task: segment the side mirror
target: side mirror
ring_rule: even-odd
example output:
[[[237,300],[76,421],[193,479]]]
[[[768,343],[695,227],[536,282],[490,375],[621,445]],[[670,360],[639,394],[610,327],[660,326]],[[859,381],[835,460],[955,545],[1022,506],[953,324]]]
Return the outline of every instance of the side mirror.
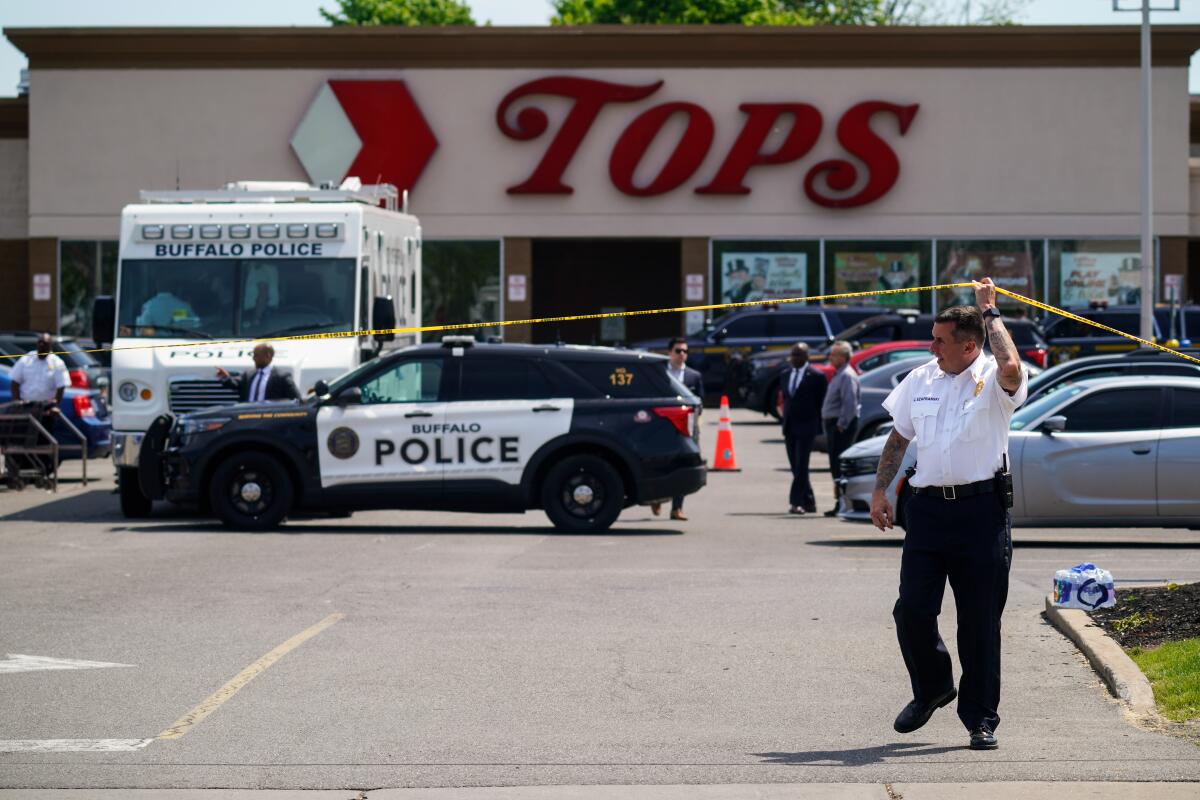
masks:
[[[723,328],[713,333],[713,340],[719,342],[725,339],[728,335],[728,328]]]
[[[98,348],[113,342],[114,337],[115,323],[115,304],[113,296],[98,296],[94,299],[92,313],[92,338]]]
[[[343,408],[352,404],[361,404],[362,400],[362,393],[359,387],[356,386],[347,388],[336,397],[335,401],[338,406]]]
[[[1056,415],[1050,417],[1043,421],[1041,428],[1042,432],[1048,434],[1065,431],[1067,423],[1067,418],[1062,415]]]
[[[317,398],[321,398],[327,396],[329,393],[329,387],[326,381],[322,380],[318,380],[314,385],[312,391]]]
[[[394,303],[390,296],[376,296],[373,301],[372,316],[372,328],[377,329],[392,329],[396,327],[396,315]],[[384,333],[373,336],[377,342],[392,341],[396,338],[394,333]]]

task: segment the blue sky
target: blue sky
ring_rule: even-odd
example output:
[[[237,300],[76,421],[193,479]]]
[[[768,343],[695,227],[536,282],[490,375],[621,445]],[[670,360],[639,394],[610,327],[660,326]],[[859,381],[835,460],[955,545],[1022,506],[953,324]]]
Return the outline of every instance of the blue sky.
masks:
[[[333,7],[333,0],[206,0],[196,3],[173,0],[3,0],[0,4],[0,27],[145,26],[308,26],[325,24],[317,12],[321,6]],[[1112,0],[1030,0],[1017,21],[1024,24],[1137,24],[1139,14],[1112,12]],[[541,25],[547,23],[552,11],[548,0],[467,0],[477,21],[490,20],[493,25]],[[6,41],[0,41],[0,96],[15,96],[19,72],[26,64],[24,56]],[[1154,24],[1200,24],[1200,0],[1181,0],[1179,12],[1154,14]],[[1192,94],[1200,94],[1200,59],[1193,59],[1190,80]],[[1140,0],[1122,0],[1122,6],[1136,6]],[[1153,0],[1154,5],[1171,5],[1173,0]]]

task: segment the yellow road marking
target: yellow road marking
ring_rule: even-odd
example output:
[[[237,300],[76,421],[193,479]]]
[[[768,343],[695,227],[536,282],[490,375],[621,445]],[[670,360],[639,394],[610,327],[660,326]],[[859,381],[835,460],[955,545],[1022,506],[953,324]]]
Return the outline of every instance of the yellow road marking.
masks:
[[[216,710],[248,683],[289,652],[344,618],[343,613],[333,613],[318,623],[284,642],[248,666],[214,693],[184,715],[155,738],[161,739],[179,739]]]

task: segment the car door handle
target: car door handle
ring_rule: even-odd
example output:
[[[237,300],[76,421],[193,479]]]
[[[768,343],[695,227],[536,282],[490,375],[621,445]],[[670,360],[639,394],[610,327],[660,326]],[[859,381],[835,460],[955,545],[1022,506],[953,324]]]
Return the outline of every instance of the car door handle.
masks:
[[[1134,448],[1132,452],[1135,454],[1142,455],[1148,454],[1151,452],[1151,448]]]
[[[556,412],[561,410],[561,408],[556,406],[548,405],[542,405],[531,408],[534,413],[543,412]]]
[[[405,418],[431,417],[434,415],[430,412],[426,411],[411,411],[404,414]]]

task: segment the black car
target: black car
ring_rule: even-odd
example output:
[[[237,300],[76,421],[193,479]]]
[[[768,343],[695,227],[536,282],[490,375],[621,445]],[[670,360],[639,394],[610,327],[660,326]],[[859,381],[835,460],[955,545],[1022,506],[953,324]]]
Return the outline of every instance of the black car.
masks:
[[[752,354],[766,350],[787,350],[797,342],[805,342],[816,352],[824,350],[833,340],[834,333],[845,326],[841,314],[851,319],[859,318],[863,310],[834,307],[810,306],[799,303],[783,303],[737,309],[707,324],[703,330],[686,337],[689,348],[688,365],[702,373],[706,395],[729,394],[731,401],[736,402],[736,391],[743,361]],[[665,353],[668,339],[657,339],[633,343],[632,348]]]
[[[1133,351],[1085,357],[1058,364],[1035,377],[1029,383],[1027,403],[1081,380],[1126,375],[1159,375],[1189,377],[1200,377],[1200,364],[1153,348],[1140,348]],[[1179,351],[1195,358],[1200,358],[1200,350],[1189,349]]]
[[[320,381],[308,402],[244,404],[201,411],[176,419],[160,416],[146,433],[139,461],[139,486],[146,498],[201,504],[234,529],[264,530],[276,526],[294,509],[347,511],[378,508],[513,512],[541,507],[560,530],[580,532],[607,530],[623,508],[693,493],[706,483],[706,468],[695,439],[699,400],[667,375],[665,358],[653,354],[591,347],[479,344],[467,337],[450,337],[445,343],[407,348],[363,365],[327,386]]]
[[[1124,337],[1070,318],[1052,314],[1042,325],[1050,350],[1050,364],[1057,364],[1082,356],[1138,350],[1141,345]],[[1200,335],[1200,307],[1192,306],[1176,307],[1173,313],[1170,306],[1158,305],[1153,311],[1155,341],[1162,343],[1167,339],[1174,339],[1187,347],[1191,336]],[[1135,336],[1140,336],[1140,306],[1111,306],[1071,312],[1078,316]]]
[[[86,389],[98,389],[105,393],[109,383],[110,370],[102,365],[91,353],[87,352],[73,337],[55,336],[52,343],[53,352],[57,352],[67,368],[72,387]],[[19,356],[35,350],[38,333],[33,331],[0,331],[0,355]],[[16,363],[6,359],[4,363]]]

